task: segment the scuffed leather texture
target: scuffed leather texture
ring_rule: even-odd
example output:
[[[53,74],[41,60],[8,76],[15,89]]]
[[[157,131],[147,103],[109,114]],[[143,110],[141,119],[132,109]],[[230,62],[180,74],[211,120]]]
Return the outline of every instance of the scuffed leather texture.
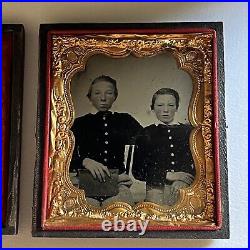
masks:
[[[5,195],[6,215],[3,219],[5,220],[5,224],[2,227],[2,235],[10,235],[17,234],[18,228],[18,219],[19,197],[19,176],[21,160],[21,138],[22,110],[23,88],[24,55],[24,27],[20,24],[2,24],[3,32],[3,38],[6,34],[11,37],[11,44],[10,46],[11,52],[5,51],[5,47],[3,45],[3,59],[9,60],[9,73],[5,72],[7,76],[3,76],[3,87],[7,87],[7,78],[9,82],[8,89],[10,96],[4,94],[2,105],[2,109],[7,115],[4,119],[6,124],[3,129],[7,129],[6,133],[2,131],[4,135],[4,147],[6,147],[6,155],[5,160],[8,172],[3,173],[6,177],[5,180],[9,182],[5,184],[5,188],[4,195]],[[5,109],[7,101],[9,104],[9,110]],[[3,60],[3,67],[5,67],[5,60]]]
[[[12,38],[11,33],[3,33],[2,42],[2,217],[2,223],[4,227],[6,223],[7,205],[8,182],[9,164],[10,129],[10,110],[11,88],[11,74],[12,44]]]

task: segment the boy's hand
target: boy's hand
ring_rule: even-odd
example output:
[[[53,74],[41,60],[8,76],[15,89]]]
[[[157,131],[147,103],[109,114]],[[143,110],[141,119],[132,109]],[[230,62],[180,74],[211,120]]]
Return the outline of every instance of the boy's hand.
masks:
[[[133,182],[129,176],[130,175],[128,175],[124,173],[122,174],[120,174],[118,178],[118,184],[128,186],[126,187],[130,187],[133,183]]]
[[[90,172],[95,180],[97,177],[100,182],[105,182],[105,179],[106,175],[111,176],[109,171],[106,165],[105,167],[103,164],[91,159],[87,158],[85,158],[82,163],[83,166],[90,171]]]
[[[194,176],[188,173],[182,172],[168,172],[166,175],[166,179],[170,181],[181,181],[189,185],[191,185],[194,180]]]
[[[171,186],[171,191],[170,189],[171,195],[172,195],[174,196],[178,194],[178,193],[181,188],[185,188],[189,186],[188,184],[182,181],[174,181],[172,185]]]

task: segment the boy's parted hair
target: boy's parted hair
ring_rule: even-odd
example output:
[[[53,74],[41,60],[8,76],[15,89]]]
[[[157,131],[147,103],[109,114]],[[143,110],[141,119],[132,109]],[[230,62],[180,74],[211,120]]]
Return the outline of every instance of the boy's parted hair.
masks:
[[[92,90],[92,86],[97,83],[101,81],[105,81],[111,83],[113,85],[114,89],[115,98],[117,98],[118,94],[117,84],[116,80],[110,77],[111,76],[101,75],[94,79],[90,85],[87,95],[87,96],[90,100]]]
[[[171,95],[175,98],[176,102],[176,107],[178,110],[180,98],[178,92],[173,89],[169,88],[162,88],[160,89],[154,93],[153,97],[152,98],[151,106],[151,110],[154,110],[154,107],[155,101],[158,95]]]

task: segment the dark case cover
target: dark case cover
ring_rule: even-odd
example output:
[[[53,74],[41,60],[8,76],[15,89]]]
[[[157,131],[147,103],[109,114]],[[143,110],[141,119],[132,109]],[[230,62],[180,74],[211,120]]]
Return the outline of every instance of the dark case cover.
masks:
[[[3,24],[2,43],[2,120],[2,235],[17,234],[18,228],[18,211],[19,189],[19,175],[21,155],[21,126],[22,106],[23,84],[24,54],[24,27],[20,24]]]

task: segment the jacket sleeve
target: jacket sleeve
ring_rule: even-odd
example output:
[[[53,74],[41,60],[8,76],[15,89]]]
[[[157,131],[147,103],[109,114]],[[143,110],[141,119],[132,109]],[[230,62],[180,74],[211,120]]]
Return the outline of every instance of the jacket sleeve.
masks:
[[[140,124],[136,119],[129,115],[129,120],[128,124],[129,128],[129,140],[128,144],[133,145],[135,145],[136,141],[136,138],[139,132],[143,128]]]
[[[132,173],[135,179],[137,179],[141,181],[146,181],[147,179],[147,164],[145,148],[145,139],[143,135],[144,134],[138,134],[135,143],[134,156],[133,160]]]
[[[82,164],[83,158],[80,152],[81,150],[81,144],[80,137],[81,139],[80,130],[80,125],[78,121],[76,120],[73,125],[71,129],[72,133],[73,132],[75,139],[75,144],[71,161],[69,170],[71,174],[72,173],[77,172],[78,169],[82,168]]]
[[[183,161],[181,169],[182,172],[190,173],[191,175],[195,176],[196,172],[194,163],[193,158],[190,147],[189,139],[191,132],[193,128],[192,126],[187,126],[186,129],[185,139],[184,146],[183,144],[185,155],[184,153]]]
[[[185,161],[186,162],[183,162],[182,166],[180,170],[180,171],[188,173],[194,176],[195,176],[196,172],[194,163],[191,152],[190,151],[188,147],[188,150],[186,154]]]

